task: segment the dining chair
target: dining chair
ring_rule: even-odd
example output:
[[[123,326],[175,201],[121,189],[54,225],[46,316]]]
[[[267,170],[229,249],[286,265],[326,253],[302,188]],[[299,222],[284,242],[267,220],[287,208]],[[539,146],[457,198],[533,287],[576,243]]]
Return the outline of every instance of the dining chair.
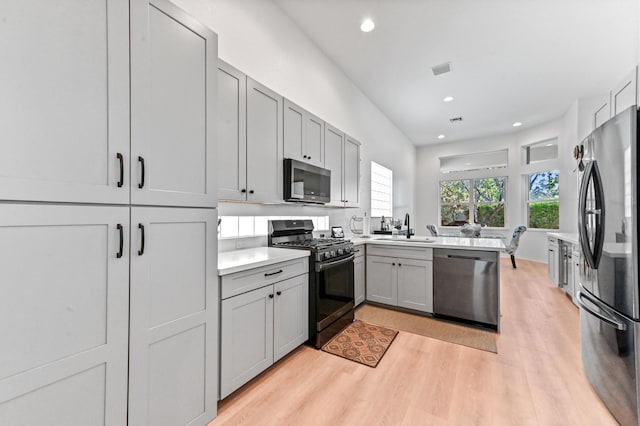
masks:
[[[437,226],[434,224],[429,224],[426,226],[429,231],[433,237],[434,235],[436,238],[439,234],[439,232]]]
[[[520,238],[525,231],[528,230],[526,226],[521,225],[521,226],[516,227],[513,233],[512,238],[508,245],[505,248],[505,250],[510,256],[513,268],[516,268],[515,253],[518,247]]]

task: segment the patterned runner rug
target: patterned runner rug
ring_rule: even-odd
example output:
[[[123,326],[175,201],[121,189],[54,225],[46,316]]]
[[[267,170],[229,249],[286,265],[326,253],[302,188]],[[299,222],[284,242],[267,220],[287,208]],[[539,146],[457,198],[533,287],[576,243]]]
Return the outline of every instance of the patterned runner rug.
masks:
[[[375,368],[378,364],[397,335],[398,331],[367,323],[356,319],[354,322],[344,329],[331,340],[322,347],[323,351]]]

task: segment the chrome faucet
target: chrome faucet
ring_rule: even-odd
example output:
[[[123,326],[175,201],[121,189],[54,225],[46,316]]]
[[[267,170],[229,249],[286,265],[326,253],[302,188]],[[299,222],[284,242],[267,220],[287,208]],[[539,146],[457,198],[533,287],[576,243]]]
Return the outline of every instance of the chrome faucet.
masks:
[[[410,223],[410,217],[409,213],[407,213],[405,214],[404,225],[408,226],[407,227],[407,239],[410,239],[411,234]]]

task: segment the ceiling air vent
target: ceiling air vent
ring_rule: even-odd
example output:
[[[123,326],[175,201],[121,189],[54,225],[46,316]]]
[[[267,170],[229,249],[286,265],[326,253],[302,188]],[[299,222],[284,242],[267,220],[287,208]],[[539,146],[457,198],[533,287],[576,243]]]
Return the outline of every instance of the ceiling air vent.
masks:
[[[440,64],[433,67],[432,68],[433,75],[436,76],[447,73],[452,71],[451,64],[450,62],[445,62],[447,63]]]
[[[454,118],[450,118],[450,122],[453,123],[458,122],[462,122],[463,118],[461,117],[452,117]]]

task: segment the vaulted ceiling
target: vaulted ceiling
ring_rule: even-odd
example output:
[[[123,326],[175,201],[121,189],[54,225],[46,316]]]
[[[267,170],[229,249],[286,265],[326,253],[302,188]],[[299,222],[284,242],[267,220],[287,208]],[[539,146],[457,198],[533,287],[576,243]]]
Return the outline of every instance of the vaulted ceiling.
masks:
[[[638,0],[281,0],[273,0],[416,145],[421,145],[481,137],[515,131],[511,124],[518,121],[526,128],[560,117],[576,99],[601,94],[623,77],[638,62],[639,24]],[[430,67],[451,61],[452,72],[438,76],[433,75]],[[360,24],[366,16],[372,18],[377,26],[371,33],[360,32]],[[463,122],[450,123],[450,118],[462,116]],[[446,96],[454,96],[453,102],[442,102]],[[441,133],[447,137],[442,140],[437,138]]]

